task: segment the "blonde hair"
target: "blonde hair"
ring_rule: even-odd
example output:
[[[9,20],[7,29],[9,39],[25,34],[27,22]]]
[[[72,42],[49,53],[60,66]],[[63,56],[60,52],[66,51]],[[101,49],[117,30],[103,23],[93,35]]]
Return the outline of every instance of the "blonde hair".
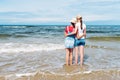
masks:
[[[83,16],[78,15],[77,17],[76,15],[77,22],[79,19],[81,24],[80,25],[81,29],[83,29],[82,24],[83,24],[82,17]]]

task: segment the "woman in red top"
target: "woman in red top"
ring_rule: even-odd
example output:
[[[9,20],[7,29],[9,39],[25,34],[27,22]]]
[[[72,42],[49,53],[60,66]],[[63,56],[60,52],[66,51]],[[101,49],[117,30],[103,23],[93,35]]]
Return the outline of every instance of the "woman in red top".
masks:
[[[72,35],[67,35],[73,32],[75,28],[76,19],[73,19],[70,21],[71,23],[72,24],[66,27],[64,33],[65,37],[65,41],[66,55],[66,63],[67,67],[68,65],[72,65],[73,51],[75,39],[75,35],[74,34]]]

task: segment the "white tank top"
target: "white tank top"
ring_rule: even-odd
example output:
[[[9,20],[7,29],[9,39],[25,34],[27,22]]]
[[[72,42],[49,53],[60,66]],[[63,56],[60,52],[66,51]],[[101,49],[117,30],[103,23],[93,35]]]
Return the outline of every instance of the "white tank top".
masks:
[[[82,24],[80,23],[76,23],[76,27],[77,25],[79,35],[82,35],[84,30],[86,27],[86,26],[83,22],[82,26],[82,30],[80,25]],[[85,39],[84,35],[81,39]]]

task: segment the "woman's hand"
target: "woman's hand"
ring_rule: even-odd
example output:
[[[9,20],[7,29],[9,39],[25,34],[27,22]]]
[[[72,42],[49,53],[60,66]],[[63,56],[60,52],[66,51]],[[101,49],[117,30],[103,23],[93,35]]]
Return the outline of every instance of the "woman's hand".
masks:
[[[84,35],[85,34],[77,34],[76,38],[77,36],[77,40],[78,39],[82,38]]]
[[[64,36],[67,37],[68,35],[64,30]]]

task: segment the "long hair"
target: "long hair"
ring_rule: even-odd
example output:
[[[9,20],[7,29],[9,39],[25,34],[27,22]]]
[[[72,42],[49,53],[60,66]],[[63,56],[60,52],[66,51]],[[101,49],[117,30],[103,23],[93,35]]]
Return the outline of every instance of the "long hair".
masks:
[[[71,23],[74,28],[75,28],[75,23]]]
[[[80,21],[81,25],[80,23],[81,29],[82,31],[83,27],[82,26],[83,22],[81,17],[80,19]]]

